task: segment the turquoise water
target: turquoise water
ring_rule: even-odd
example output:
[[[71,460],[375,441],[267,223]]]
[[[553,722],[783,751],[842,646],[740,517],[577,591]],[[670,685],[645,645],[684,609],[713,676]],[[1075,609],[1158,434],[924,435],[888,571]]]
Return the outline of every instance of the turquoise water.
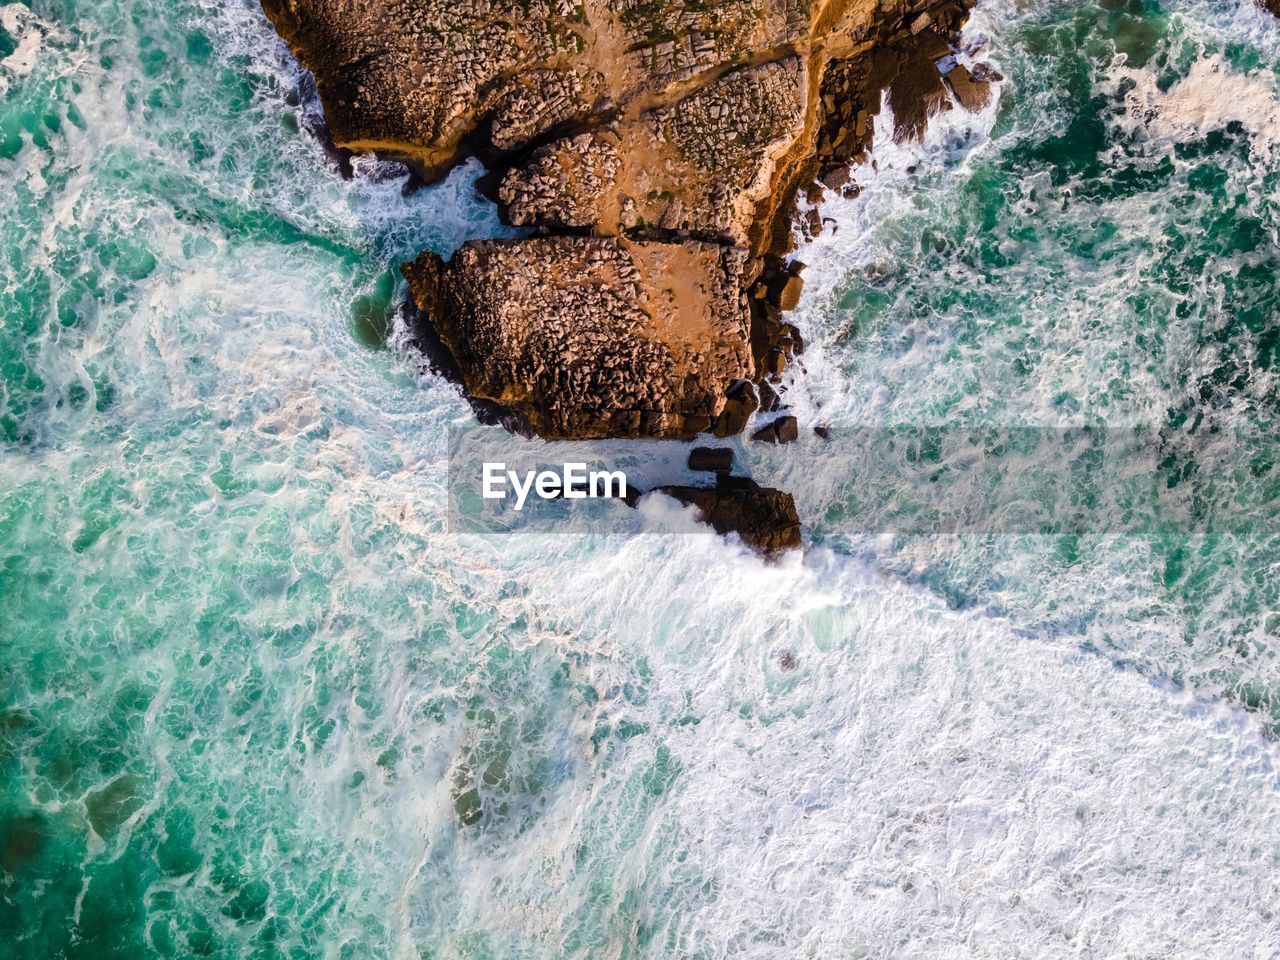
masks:
[[[1245,3],[1127,3],[1049,6],[1014,16],[999,5],[984,6],[971,32],[993,36],[990,51],[1010,81],[999,109],[978,120],[948,116],[925,150],[887,151],[869,196],[844,207],[845,229],[800,255],[820,264],[819,286],[809,308],[821,373],[805,379],[812,415],[844,424],[1046,429],[1038,451],[1010,461],[1010,469],[1053,469],[1055,457],[1072,458],[1082,494],[1102,503],[1071,537],[1012,536],[870,545],[881,564],[934,586],[956,604],[986,604],[1037,630],[1073,634],[1120,665],[1246,704],[1273,733],[1280,728],[1280,584],[1274,575],[1280,556],[1275,520],[1280,503],[1278,360],[1280,356],[1280,162],[1275,92],[1280,44],[1274,21]],[[905,508],[895,498],[870,496],[838,462],[842,452],[823,452],[835,464],[810,500],[821,536],[846,549],[868,547],[845,535],[853,529],[915,529],[943,495],[926,481]],[[1133,464],[1096,460],[1060,441],[1059,430],[1104,432],[1149,454]],[[977,491],[969,506],[986,520],[1012,503],[1006,489]],[[868,461],[899,461],[885,440],[862,452]],[[1145,484],[1158,487],[1161,510],[1133,493]],[[956,458],[940,456],[931,471],[945,473]]]
[[[295,74],[254,5],[126,0],[0,8],[0,170],[14,195],[1,218],[0,353],[0,940],[12,957],[834,957],[1272,956],[1279,940],[1274,549],[1265,529],[1240,541],[1176,529],[1139,536],[870,538],[844,452],[811,445],[755,466],[798,492],[814,549],[774,569],[713,538],[658,535],[685,522],[659,503],[624,518],[614,536],[463,538],[445,531],[445,430],[471,421],[467,405],[398,344],[395,264],[424,246],[442,251],[501,229],[469,188],[475,169],[405,199],[396,180],[341,180],[306,134]],[[920,149],[883,149],[860,201],[833,207],[841,228],[801,254],[813,266],[800,319],[813,346],[790,398],[812,422],[1035,424],[1220,422],[1266,480],[1274,414],[1276,165],[1268,137],[1280,32],[1242,4],[984,6],[972,26],[1009,80],[988,116],[947,115]],[[1164,96],[1215,89],[1198,62],[1229,70],[1231,97]],[[1238,486],[1265,507],[1266,484]]]

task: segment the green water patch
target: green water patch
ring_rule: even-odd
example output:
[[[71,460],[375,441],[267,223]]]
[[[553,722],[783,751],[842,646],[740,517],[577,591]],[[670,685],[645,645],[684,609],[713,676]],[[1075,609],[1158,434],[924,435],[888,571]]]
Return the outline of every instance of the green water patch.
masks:
[[[385,349],[387,337],[395,307],[398,282],[398,271],[387,271],[374,283],[372,291],[356,298],[351,307],[351,330],[356,342],[371,349]]]
[[[262,498],[238,516],[226,502],[219,518],[203,525],[183,566],[171,539],[165,565],[151,566],[145,513],[125,513],[109,537],[137,545],[91,574],[74,563],[75,542],[47,528],[37,485],[7,495],[0,518],[0,541],[16,552],[5,564],[5,635],[15,639],[0,651],[0,670],[23,683],[6,685],[0,729],[0,858],[5,870],[6,908],[0,915],[8,943],[26,935],[33,956],[174,956],[313,955],[342,930],[360,929],[361,943],[380,952],[388,934],[378,911],[356,907],[372,879],[351,873],[359,848],[305,815],[307,790],[322,789],[329,769],[342,769],[339,793],[360,808],[381,803],[397,776],[417,777],[424,742],[449,743],[458,722],[473,731],[469,750],[489,802],[485,830],[517,829],[549,796],[564,761],[537,744],[561,737],[570,717],[512,710],[516,704],[553,710],[565,670],[537,648],[507,646],[520,629],[491,615],[457,633],[457,612],[444,603],[424,627],[420,608],[405,602],[403,569],[382,569],[375,589],[339,582],[345,575],[297,538],[299,526],[279,523]],[[408,739],[388,699],[399,672],[383,658],[402,649],[431,676],[469,692],[465,702],[449,695],[421,714],[422,725]],[[311,572],[317,589],[281,590],[278,578],[288,569]],[[119,485],[106,481],[87,501],[114,502]],[[401,646],[374,642],[389,634],[411,638]],[[415,601],[431,595],[425,581],[410,590]],[[475,658],[468,644],[491,648],[487,657]],[[386,564],[396,552],[380,551],[374,563]],[[103,536],[87,552],[110,546]],[[47,571],[42,590],[36,563]],[[369,514],[358,524],[380,524]]]
[[[563,661],[462,586],[444,597],[440,559],[403,527],[403,505],[363,476],[403,467],[400,452],[354,441],[362,396],[342,383],[347,374],[383,391],[396,359],[328,345],[384,345],[398,261],[450,234],[444,212],[495,230],[489,209],[421,196],[389,206],[374,185],[341,185],[319,165],[304,134],[282,135],[286,86],[271,59],[236,53],[238,30],[273,50],[262,15],[233,6],[146,0],[92,4],[55,0],[38,11],[52,25],[33,73],[17,78],[0,102],[0,168],[14,191],[0,228],[0,677],[0,939],[15,957],[297,957],[326,955],[336,943],[360,944],[361,955],[391,956],[398,934],[384,906],[399,897],[404,872],[387,868],[406,848],[359,823],[408,823],[422,814],[408,794],[427,783],[449,795],[451,764],[474,756],[487,810],[462,843],[512,835],[537,822],[577,756],[567,745],[577,706],[557,700]],[[462,827],[445,802],[426,826],[453,871]],[[461,904],[440,896],[437,946]],[[485,658],[503,630],[521,649]],[[415,385],[389,400],[415,410]],[[476,697],[495,719],[464,715]],[[516,704],[553,702],[527,717]]]
[[[521,649],[512,643],[519,638],[508,629],[489,647],[483,668],[470,688],[462,714],[468,730],[467,741],[454,765],[451,798],[459,826],[504,836],[518,835],[533,826],[543,814],[558,785],[571,775],[560,750],[547,748],[563,741],[563,727],[578,707],[585,707],[567,681],[571,671],[569,663],[549,661],[538,648]]]
[[[12,54],[17,48],[17,44],[15,40],[7,31],[0,27],[0,59],[6,58]]]

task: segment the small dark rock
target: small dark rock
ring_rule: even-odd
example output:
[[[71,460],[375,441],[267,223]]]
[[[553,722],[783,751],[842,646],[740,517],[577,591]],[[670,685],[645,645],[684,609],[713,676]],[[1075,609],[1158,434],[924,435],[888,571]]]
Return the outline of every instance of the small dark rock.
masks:
[[[781,401],[777,391],[766,381],[762,381],[759,388],[760,398],[760,412],[767,413],[772,413],[777,411],[781,405]]]
[[[803,225],[809,237],[816,237],[820,235],[822,231],[821,215],[816,207],[810,209],[804,216]]]
[[[798,422],[795,416],[787,415],[777,419],[767,426],[753,434],[751,439],[756,442],[764,442],[774,444],[788,444],[798,441]]]
[[[804,340],[798,328],[792,324],[786,324],[783,328],[783,334],[780,341],[780,345],[784,351],[796,355],[801,355],[804,351]]]
[[[728,473],[732,471],[734,459],[734,454],[732,449],[725,447],[696,447],[691,451],[688,462],[689,469],[696,471],[706,471],[720,473]]]
[[[793,651],[789,649],[783,649],[778,656],[779,666],[785,671],[793,671],[798,667],[799,663],[798,659]]]
[[[770,351],[766,358],[765,366],[768,373],[775,376],[779,375],[786,369],[786,355],[779,349],[774,348]]]
[[[821,178],[821,182],[824,186],[833,191],[841,191],[850,181],[850,169],[846,166],[841,166],[833,169],[827,173]]]
[[[945,89],[933,61],[916,50],[905,49],[900,71],[890,87],[889,100],[895,123],[894,140],[899,143],[917,142],[922,139],[929,117],[946,108]]]
[[[976,79],[964,65],[958,65],[944,76],[960,104],[969,112],[976,113],[985,108],[990,101],[991,95],[988,82]]]
[[[998,83],[1003,81],[1004,77],[994,68],[984,62],[980,62],[973,65],[971,75],[974,81],[989,83]],[[1280,8],[1280,0],[1276,0],[1279,10]]]
[[[917,34],[916,43],[922,55],[932,60],[936,60],[946,57],[951,53],[951,49],[946,40],[936,32],[932,30],[924,30]]]

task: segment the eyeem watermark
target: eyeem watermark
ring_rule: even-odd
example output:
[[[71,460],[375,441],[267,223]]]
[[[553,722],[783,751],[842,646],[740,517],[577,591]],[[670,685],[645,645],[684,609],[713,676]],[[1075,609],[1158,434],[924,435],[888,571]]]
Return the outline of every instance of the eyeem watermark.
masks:
[[[626,499],[628,492],[626,473],[618,470],[608,471],[589,470],[585,462],[563,463],[559,472],[549,469],[520,471],[508,469],[506,462],[484,462],[482,469],[482,497],[487,500],[504,500],[514,495],[514,510],[522,511],[531,492],[542,500],[566,499],[571,500],[604,498],[613,499]]]
[[[1194,423],[1114,428],[1103,426],[1054,427],[874,426],[806,432],[784,450],[767,445],[736,444],[736,472],[791,493],[811,518],[817,536],[893,535],[1140,535],[1192,534],[1273,535],[1280,531],[1280,467],[1263,425],[1237,429],[1198,429]],[[713,486],[716,476],[688,468],[691,446],[667,441],[586,441],[547,443],[479,425],[450,430],[447,527],[459,533],[607,533],[632,527],[639,521],[621,502],[663,485]]]

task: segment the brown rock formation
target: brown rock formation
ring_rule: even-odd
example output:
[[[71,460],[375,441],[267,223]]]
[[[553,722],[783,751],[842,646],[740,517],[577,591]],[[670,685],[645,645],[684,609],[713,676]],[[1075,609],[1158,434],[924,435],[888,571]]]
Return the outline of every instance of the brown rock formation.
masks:
[[[653,491],[663,493],[697,509],[703,521],[721,535],[736,533],[748,547],[771,559],[801,546],[801,526],[791,494],[769,488],[762,488],[751,479],[720,474],[714,487],[665,486]]]
[[[743,277],[748,258],[742,248],[689,241],[680,245],[606,237],[545,237],[466,245],[448,264],[428,252],[404,269],[415,301],[435,322],[436,331],[457,362],[467,393],[522,412],[539,436],[556,439],[620,436],[684,436],[707,430],[724,408],[724,385],[748,377],[751,371]]]
[[[948,89],[971,109],[985,103],[985,83],[957,67],[944,82],[935,65],[974,0],[305,0],[262,0],[266,13],[316,79],[334,145],[406,161],[426,180],[438,178],[472,152],[492,169],[490,188],[507,220],[537,233],[521,240],[470,242],[448,263],[426,254],[404,270],[417,306],[449,352],[472,399],[506,408],[548,438],[620,436],[685,437],[710,429],[722,436],[741,431],[759,402],[750,384],[780,373],[799,346],[799,334],[780,318],[799,299],[799,280],[776,259],[790,247],[796,193],[821,178],[830,186],[865,148],[886,87],[901,136],[918,136],[928,114],[949,104]]]

